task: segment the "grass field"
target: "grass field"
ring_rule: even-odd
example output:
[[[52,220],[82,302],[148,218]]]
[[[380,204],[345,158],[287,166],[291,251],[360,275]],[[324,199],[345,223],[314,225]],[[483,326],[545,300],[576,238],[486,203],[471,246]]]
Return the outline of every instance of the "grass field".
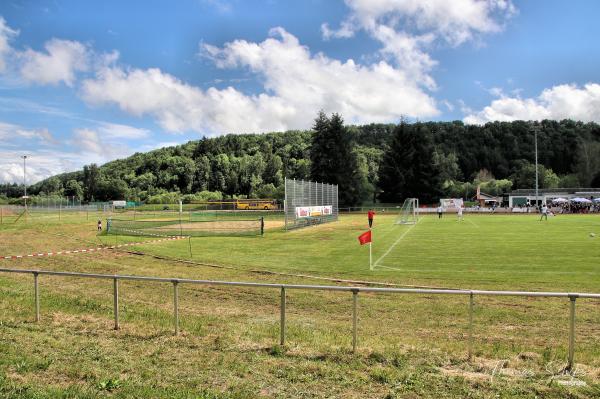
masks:
[[[278,347],[279,292],[274,290],[181,285],[179,290],[181,335],[172,335],[172,287],[168,284],[121,282],[121,331],[112,331],[112,282],[43,276],[41,283],[42,320],[33,323],[32,277],[0,273],[0,397],[181,397],[222,398],[284,397],[600,397],[600,301],[577,300],[576,379],[586,386],[561,386],[557,381],[571,378],[559,375],[567,360],[568,299],[477,297],[475,309],[475,358],[467,361],[468,298],[455,296],[359,294],[359,351],[351,354],[351,295],[347,293],[295,291],[288,293],[287,346]],[[284,233],[273,225],[263,237],[209,237],[138,245],[117,251],[0,261],[2,267],[204,279],[311,284],[341,284],[326,278],[355,280],[411,286],[505,290],[600,292],[599,237],[590,237],[591,232],[600,233],[600,216],[561,215],[540,223],[535,215],[467,215],[462,223],[451,217],[426,216],[413,226],[394,225],[395,215],[377,215],[373,236],[374,271],[369,271],[368,246],[358,246],[357,236],[367,228],[365,215],[343,215],[338,222]],[[0,256],[83,248],[94,245],[136,242],[152,238],[95,235],[95,217],[79,214],[57,219],[49,218],[0,225]]]

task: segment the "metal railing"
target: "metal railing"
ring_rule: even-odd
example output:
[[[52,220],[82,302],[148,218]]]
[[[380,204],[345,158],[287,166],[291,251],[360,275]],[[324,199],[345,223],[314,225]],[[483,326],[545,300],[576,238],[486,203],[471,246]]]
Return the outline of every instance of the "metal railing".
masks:
[[[34,287],[35,321],[40,322],[40,304],[39,279],[40,275],[102,279],[113,279],[113,298],[114,330],[120,329],[119,315],[119,280],[127,280],[169,283],[173,284],[173,314],[174,332],[176,336],[179,332],[178,285],[183,284],[191,284],[215,286],[229,286],[255,288],[267,288],[280,290],[280,345],[285,345],[286,317],[286,290],[314,290],[348,292],[352,293],[352,350],[356,351],[358,344],[358,296],[359,292],[376,293],[454,295],[464,295],[469,296],[468,360],[471,360],[473,351],[473,323],[474,301],[475,295],[488,296],[543,297],[568,298],[570,302],[569,321],[568,354],[566,371],[571,371],[574,363],[575,339],[575,305],[578,298],[600,299],[600,294],[589,293],[507,291],[432,289],[402,288],[388,288],[343,286],[311,285],[263,283],[222,281],[216,280],[202,280],[178,278],[166,278],[146,276],[118,275],[36,270],[28,269],[16,269],[0,268],[0,272],[10,273],[29,274],[33,275]]]

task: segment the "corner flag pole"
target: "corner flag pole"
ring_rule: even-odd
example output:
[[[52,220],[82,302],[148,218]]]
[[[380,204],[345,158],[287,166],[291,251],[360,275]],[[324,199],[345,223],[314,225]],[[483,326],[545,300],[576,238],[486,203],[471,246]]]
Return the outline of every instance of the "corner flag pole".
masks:
[[[371,272],[373,270],[372,265],[372,237],[371,240],[369,243],[369,264]],[[371,233],[372,235],[372,229],[370,228]]]

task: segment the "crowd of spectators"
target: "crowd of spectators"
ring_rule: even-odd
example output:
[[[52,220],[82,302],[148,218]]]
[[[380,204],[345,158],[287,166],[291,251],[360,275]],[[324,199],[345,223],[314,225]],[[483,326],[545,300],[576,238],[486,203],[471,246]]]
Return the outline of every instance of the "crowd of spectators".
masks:
[[[576,202],[571,201],[567,202],[561,203],[551,205],[551,209],[556,213],[564,214],[581,213],[595,213],[600,212],[600,203],[593,201],[591,203],[583,202]]]

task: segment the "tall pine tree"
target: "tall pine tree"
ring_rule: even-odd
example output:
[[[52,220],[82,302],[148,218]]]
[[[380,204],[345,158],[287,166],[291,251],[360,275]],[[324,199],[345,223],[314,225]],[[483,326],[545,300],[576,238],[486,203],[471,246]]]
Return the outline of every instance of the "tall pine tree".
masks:
[[[310,154],[311,162],[311,179],[314,181],[338,185],[339,202],[341,206],[353,206],[359,204],[361,199],[361,181],[356,154],[353,151],[353,143],[352,136],[343,123],[343,118],[337,113],[332,114],[331,118],[327,117],[324,112],[320,111],[313,127],[314,133]]]
[[[403,121],[395,128],[388,150],[384,154],[383,160],[379,172],[380,201],[390,203],[398,203],[407,198],[419,198],[422,203],[434,203],[438,201],[441,194],[440,171],[434,160],[434,147],[431,131],[419,123],[409,125]]]

